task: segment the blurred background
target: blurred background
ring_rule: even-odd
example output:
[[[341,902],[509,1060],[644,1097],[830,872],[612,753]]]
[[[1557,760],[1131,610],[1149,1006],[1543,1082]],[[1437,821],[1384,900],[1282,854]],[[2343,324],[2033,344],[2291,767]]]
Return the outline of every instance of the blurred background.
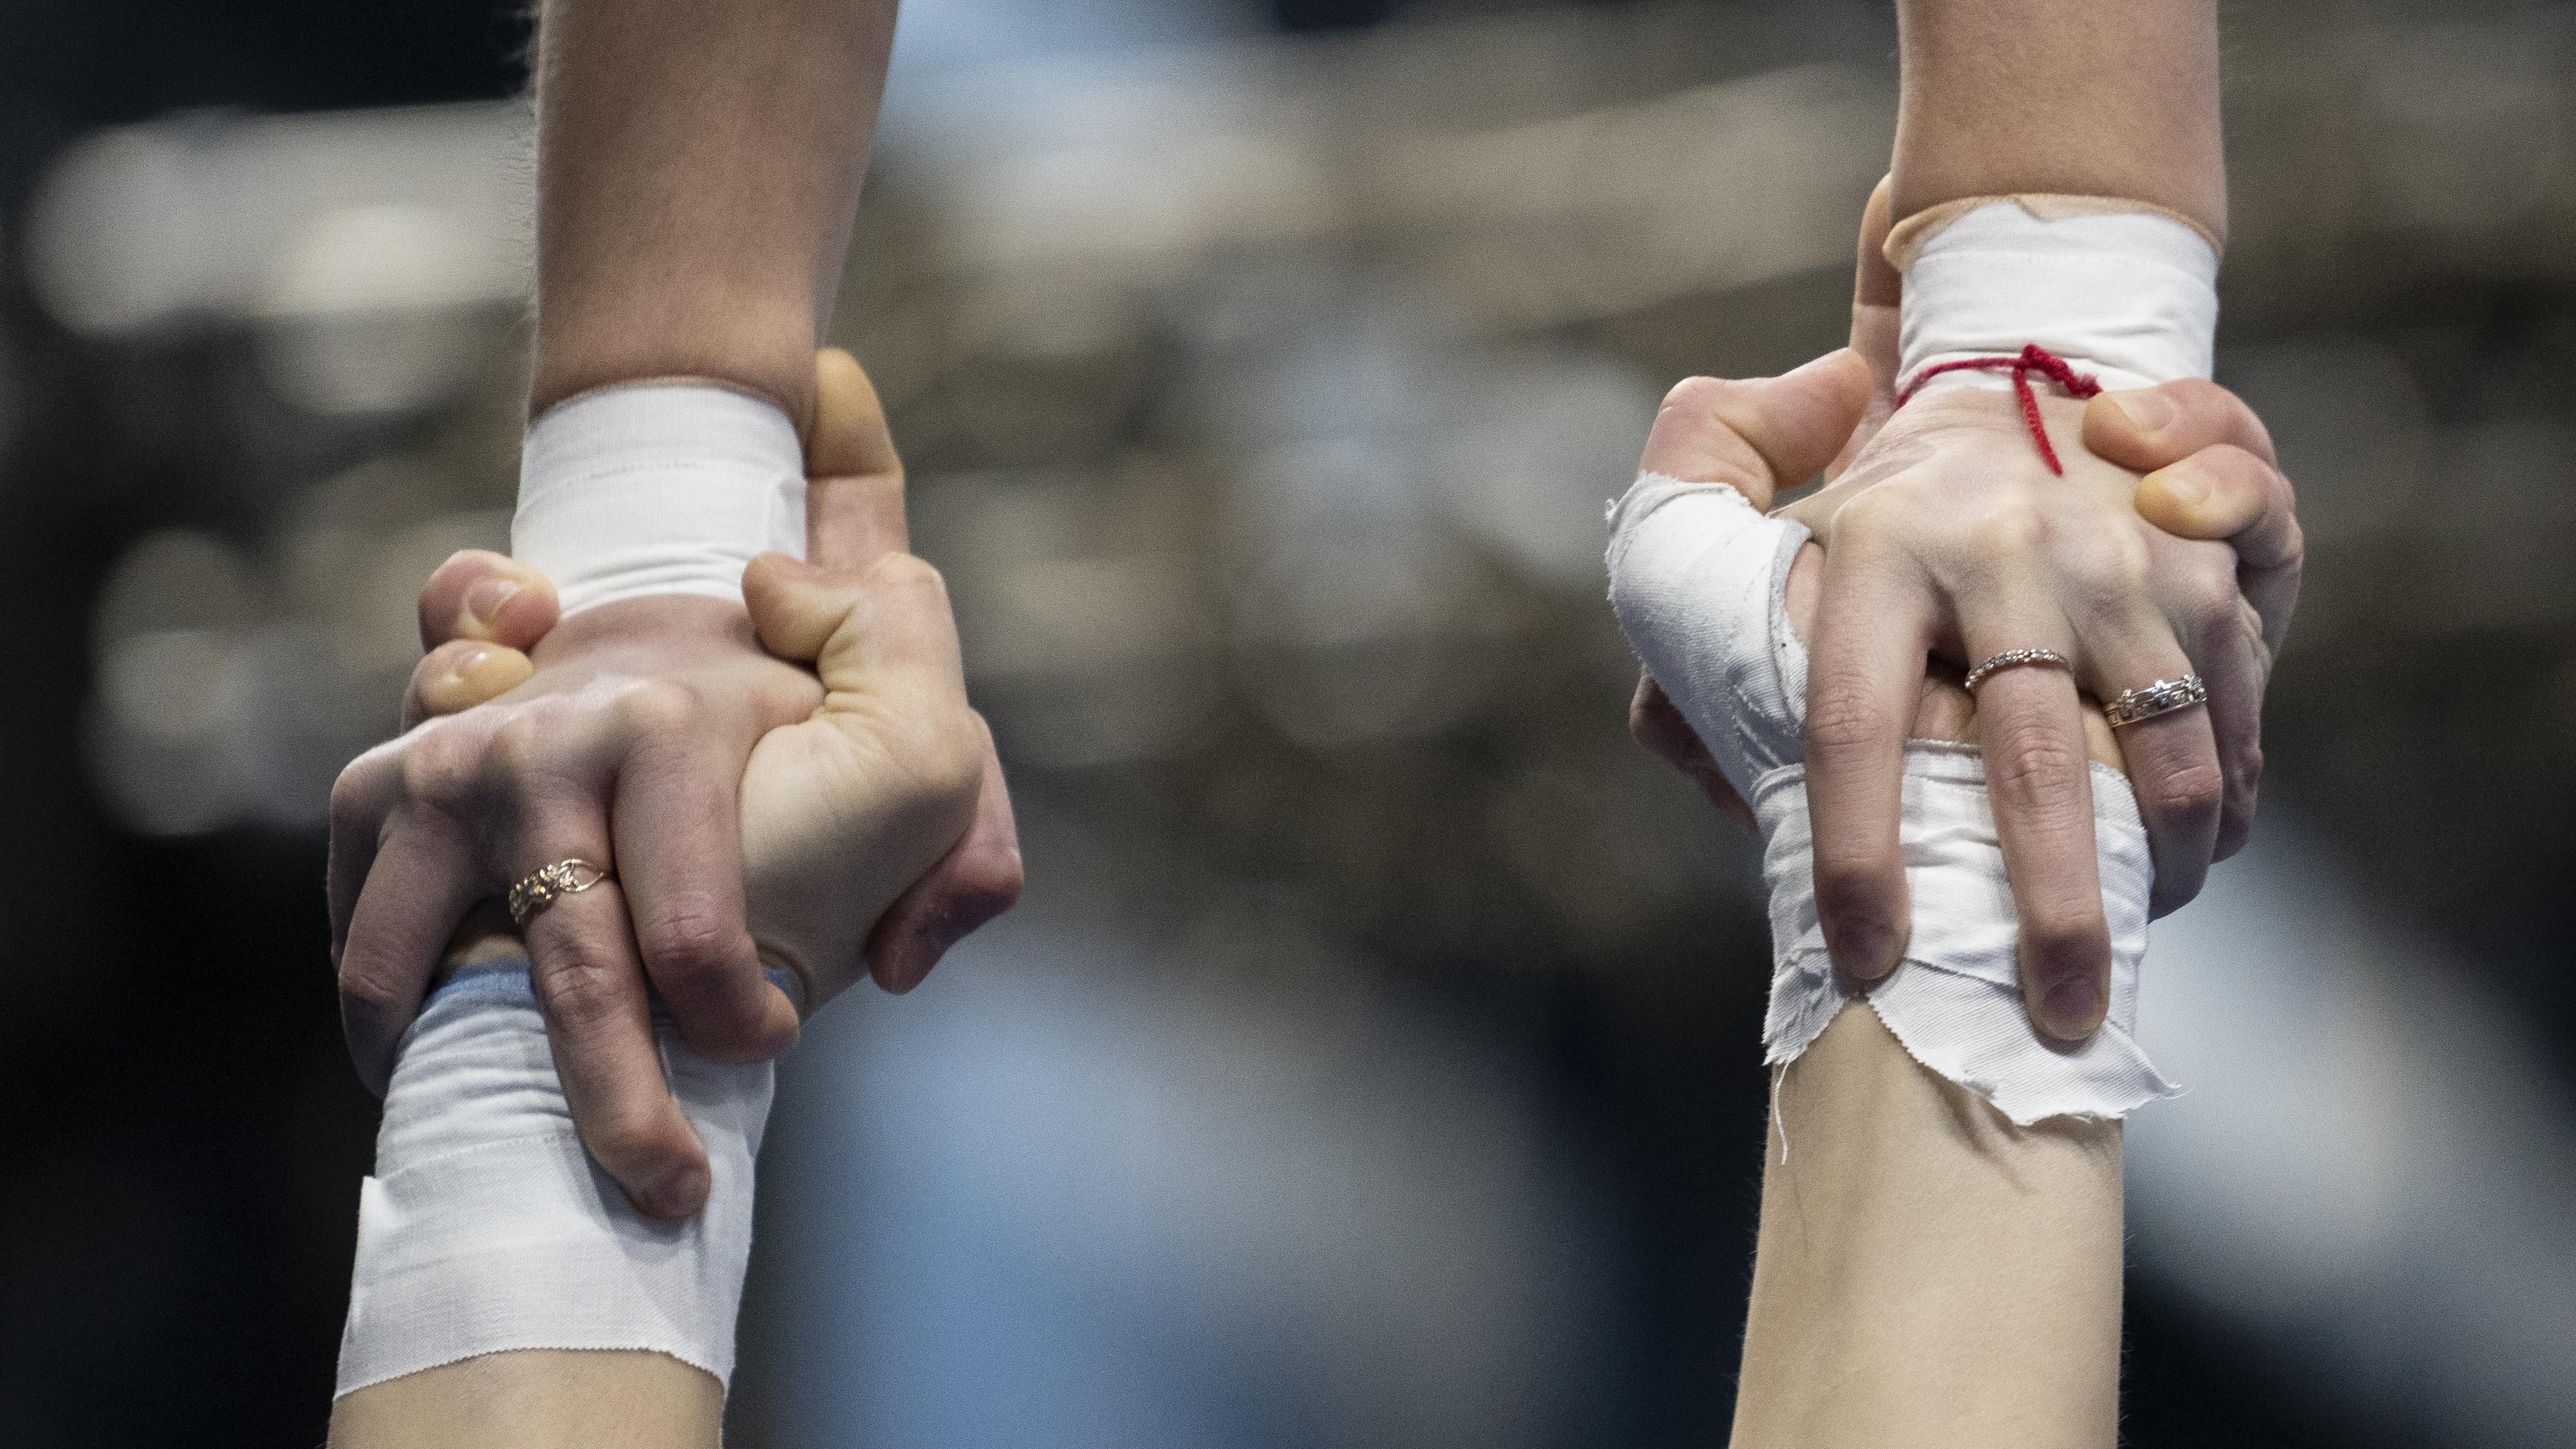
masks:
[[[753,1446],[1467,1446],[1718,1443],[1729,1416],[1764,1123],[1758,1035],[1768,957],[1751,845],[1625,737],[1632,664],[1603,602],[1600,522],[1670,381],[1779,371],[1839,342],[1858,209],[1889,154],[1896,40],[1883,0],[1560,6],[1351,0],[924,0],[910,7],[836,328],[876,376],[913,471],[916,543],[951,579],[975,689],[1011,769],[1031,878],[1027,901],[903,1001],[858,993],[819,1022],[787,1070],[769,1147],[732,1442]],[[521,20],[492,0],[88,0],[10,7],[0,65],[0,559],[7,632],[0,780],[0,1442],[25,1446],[319,1442],[375,1112],[341,1053],[325,958],[322,811],[338,766],[392,729],[419,580],[454,547],[506,546],[531,250]],[[2141,1031],[2188,1096],[2133,1123],[2126,1438],[2135,1445],[2537,1446],[2576,1443],[2576,891],[2576,26],[2563,5],[2319,1],[2225,7],[2234,217],[2219,368],[2267,416],[2302,495],[2312,573],[2266,723],[2271,765],[2259,843],[2156,936]]]

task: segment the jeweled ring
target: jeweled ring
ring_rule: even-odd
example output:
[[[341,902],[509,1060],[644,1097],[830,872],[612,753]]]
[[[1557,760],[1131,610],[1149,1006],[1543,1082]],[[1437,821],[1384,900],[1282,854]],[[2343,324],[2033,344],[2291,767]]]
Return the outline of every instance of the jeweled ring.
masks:
[[[2004,669],[2022,667],[2048,667],[2071,670],[2071,664],[2063,655],[2049,649],[2025,648],[2004,651],[1991,656],[1967,673],[1963,686],[1972,693],[1991,675]]]
[[[2206,703],[2209,697],[2205,683],[2197,674],[2186,673],[2174,681],[2157,680],[2150,685],[2125,691],[2106,704],[2103,712],[2109,724],[2115,728],[2133,724],[2164,713]]]
[[[541,867],[512,885],[507,894],[506,904],[514,924],[524,927],[533,915],[560,896],[584,891],[609,878],[607,871],[585,860],[571,858]]]

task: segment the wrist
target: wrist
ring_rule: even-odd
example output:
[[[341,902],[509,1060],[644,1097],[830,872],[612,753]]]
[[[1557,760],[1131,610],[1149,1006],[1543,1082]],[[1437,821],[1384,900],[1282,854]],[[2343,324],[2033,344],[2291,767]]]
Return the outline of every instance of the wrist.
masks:
[[[1899,392],[1921,381],[1929,390],[2013,390],[2021,383],[1994,370],[1931,373],[1942,366],[2012,357],[2035,344],[2108,390],[2140,387],[2210,373],[2217,311],[2215,246],[2205,231],[2164,211],[2101,198],[1996,198],[1951,215],[1902,224],[1891,234],[1888,257],[1905,275],[1900,332]]]
[[[802,556],[806,528],[802,444],[794,422],[776,402],[729,386],[702,382],[632,382],[591,390],[557,403],[531,422],[524,442],[518,506],[513,523],[513,554],[554,580],[565,621],[603,605],[662,595],[692,595],[740,606],[742,571],[752,558],[771,550]]]

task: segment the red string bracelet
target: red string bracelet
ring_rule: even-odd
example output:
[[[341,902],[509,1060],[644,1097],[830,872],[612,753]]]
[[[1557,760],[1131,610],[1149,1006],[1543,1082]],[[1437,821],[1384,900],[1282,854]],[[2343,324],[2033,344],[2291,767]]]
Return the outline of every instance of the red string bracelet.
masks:
[[[2104,390],[2096,379],[2077,372],[2063,359],[2034,343],[2026,345],[2018,355],[1954,360],[1922,369],[1898,397],[1895,406],[1902,407],[1932,376],[1953,371],[2010,371],[2026,424],[2051,472],[2063,477],[2064,471],[2046,433],[2028,375],[2037,370],[2077,399],[2090,399]]]

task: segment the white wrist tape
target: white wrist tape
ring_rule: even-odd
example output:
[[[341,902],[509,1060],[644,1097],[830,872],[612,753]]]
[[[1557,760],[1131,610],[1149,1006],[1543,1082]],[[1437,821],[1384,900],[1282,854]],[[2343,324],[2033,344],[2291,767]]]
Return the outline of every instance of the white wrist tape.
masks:
[[[686,1223],[667,1224],[644,1218],[588,1159],[573,1127],[523,961],[467,968],[438,991],[405,1037],[385,1105],[374,1174],[362,1184],[357,1254],[334,1396],[462,1359],[513,1349],[640,1349],[664,1352],[728,1382],[734,1362],[734,1328],[751,1238],[754,1164],[772,1095],[772,1066],[710,1064],[660,1031],[665,1076],[711,1159],[712,1185],[705,1211]]]
[[[545,573],[558,589],[564,617],[610,602],[655,594],[692,594],[741,602],[741,573],[760,552],[805,553],[805,483],[800,440],[791,419],[773,403],[714,384],[654,383],[601,388],[557,404],[531,423],[524,440],[518,504],[512,531],[513,555]]]
[[[1776,966],[1765,1030],[1766,1063],[1790,1063],[1824,1030],[1850,994],[1831,967],[1815,906],[1803,752],[1807,658],[1783,607],[1789,569],[1809,534],[1799,523],[1761,515],[1733,488],[1645,474],[1612,509],[1608,557],[1612,602],[1632,646],[1754,812],[1762,835]],[[2132,1038],[2152,876],[2143,828],[2127,780],[2099,764],[2092,771],[2100,876],[2113,949],[2109,1010],[2102,1030],[2076,1049],[2043,1041],[2029,1024],[2016,985],[2016,915],[1975,749],[1919,741],[1906,747],[1901,837],[1913,912],[1909,943],[1899,968],[1865,993],[1873,1009],[1918,1062],[1986,1098],[2020,1125],[2059,1115],[2117,1119],[2142,1103],[2175,1093]]]
[[[2210,374],[2217,309],[2217,252],[2192,226],[2159,212],[2094,210],[2043,217],[2015,199],[1996,199],[1959,213],[1934,230],[1907,235],[1904,249],[1890,248],[1904,273],[1900,329],[1899,388],[1942,362],[2012,355],[2033,342],[2067,360],[2113,391]],[[2008,391],[2013,383],[2002,373],[1956,371],[1927,380],[1924,393],[1961,388]]]

